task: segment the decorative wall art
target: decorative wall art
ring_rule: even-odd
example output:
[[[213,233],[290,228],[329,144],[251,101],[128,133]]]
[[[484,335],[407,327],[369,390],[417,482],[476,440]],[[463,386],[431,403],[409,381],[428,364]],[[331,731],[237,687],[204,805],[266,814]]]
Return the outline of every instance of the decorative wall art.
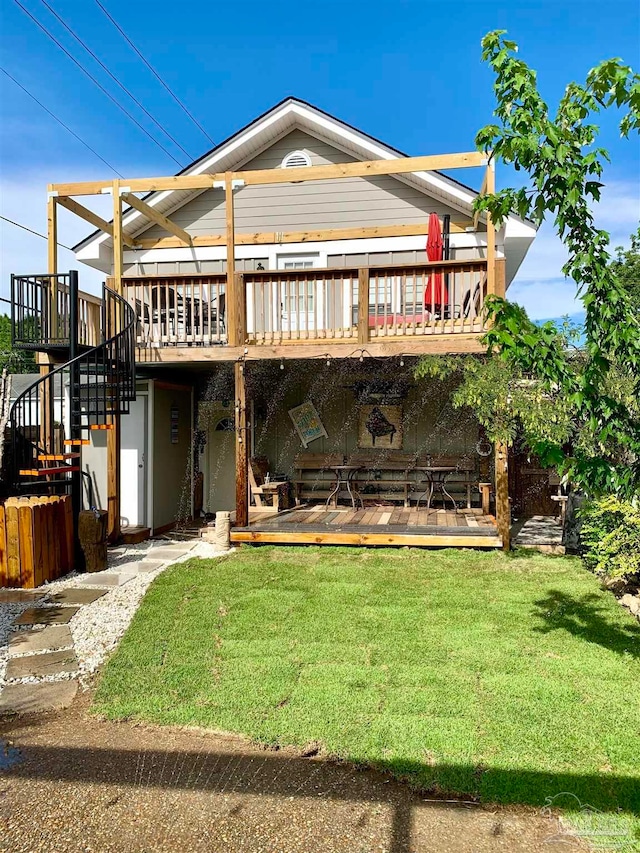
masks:
[[[402,449],[403,440],[402,429],[402,406],[394,405],[363,405],[359,409],[358,447],[364,449],[387,449],[398,450]]]
[[[302,443],[305,448],[313,441],[321,437],[327,437],[326,431],[312,402],[308,401],[288,411],[291,418]]]

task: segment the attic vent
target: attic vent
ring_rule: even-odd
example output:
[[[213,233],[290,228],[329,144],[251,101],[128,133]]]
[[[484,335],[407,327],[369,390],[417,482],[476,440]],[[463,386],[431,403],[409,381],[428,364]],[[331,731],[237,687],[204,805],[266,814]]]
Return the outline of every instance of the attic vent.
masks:
[[[289,168],[307,166],[311,165],[310,157],[305,153],[301,151],[294,151],[285,156],[282,162],[281,168]]]

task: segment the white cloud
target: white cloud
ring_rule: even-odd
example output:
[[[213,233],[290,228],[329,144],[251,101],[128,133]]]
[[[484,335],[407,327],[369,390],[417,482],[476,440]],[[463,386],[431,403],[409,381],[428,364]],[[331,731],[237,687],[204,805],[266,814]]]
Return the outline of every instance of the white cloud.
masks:
[[[47,235],[47,188],[48,178],[37,174],[28,174],[19,180],[4,178],[0,184],[0,214],[41,234]],[[40,238],[0,219],[0,295],[9,298],[11,273],[42,273],[47,271],[47,241]],[[105,275],[77,261],[73,252],[58,247],[58,267],[60,272],[78,268],[81,290],[99,294]],[[73,245],[93,230],[90,225],[61,208],[58,213],[58,241],[68,246]],[[82,202],[106,218],[110,218],[111,201],[110,197],[88,199]]]
[[[567,251],[549,223],[544,223],[508,292],[510,299],[524,306],[533,320],[571,314],[584,309],[578,297],[574,282],[563,278],[561,270],[567,259]],[[596,225],[610,233],[612,250],[619,245],[628,245],[630,234],[637,228],[640,217],[640,185],[636,182],[614,181],[603,187],[603,198],[594,208]]]

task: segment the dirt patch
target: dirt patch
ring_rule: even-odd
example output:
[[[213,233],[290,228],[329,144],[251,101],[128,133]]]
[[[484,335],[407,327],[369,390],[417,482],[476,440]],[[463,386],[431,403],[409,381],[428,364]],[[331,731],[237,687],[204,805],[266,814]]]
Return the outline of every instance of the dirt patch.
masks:
[[[89,695],[83,695],[67,711],[6,719],[0,722],[0,736],[13,758],[0,779],[0,850],[20,853],[55,850],[59,853],[142,851],[205,853],[321,853],[484,853],[491,850],[518,853],[548,853],[547,839],[561,831],[558,821],[528,810],[491,807],[426,799],[384,774],[326,760],[308,749],[309,758],[291,749],[265,750],[240,738],[202,730],[104,721],[88,715]]]

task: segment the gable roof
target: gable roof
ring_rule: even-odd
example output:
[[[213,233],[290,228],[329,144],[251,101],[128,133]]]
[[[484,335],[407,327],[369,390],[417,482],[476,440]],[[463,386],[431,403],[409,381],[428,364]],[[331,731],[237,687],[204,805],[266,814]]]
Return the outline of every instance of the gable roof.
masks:
[[[293,97],[287,97],[184,168],[178,175],[191,175],[237,171],[279,139],[296,129],[301,129],[337,148],[357,160],[394,159],[408,155],[342,121],[313,105]],[[393,176],[469,216],[477,192],[464,184],[436,170]],[[153,191],[145,196],[146,203],[167,215],[200,194],[203,190]],[[79,259],[91,263],[99,260],[111,244],[110,236],[98,229],[73,247]],[[143,214],[131,207],[123,212],[123,232],[133,238],[153,225]],[[535,234],[534,224],[511,216],[506,226],[516,230],[519,241],[526,240],[524,252],[517,251],[516,270]]]

